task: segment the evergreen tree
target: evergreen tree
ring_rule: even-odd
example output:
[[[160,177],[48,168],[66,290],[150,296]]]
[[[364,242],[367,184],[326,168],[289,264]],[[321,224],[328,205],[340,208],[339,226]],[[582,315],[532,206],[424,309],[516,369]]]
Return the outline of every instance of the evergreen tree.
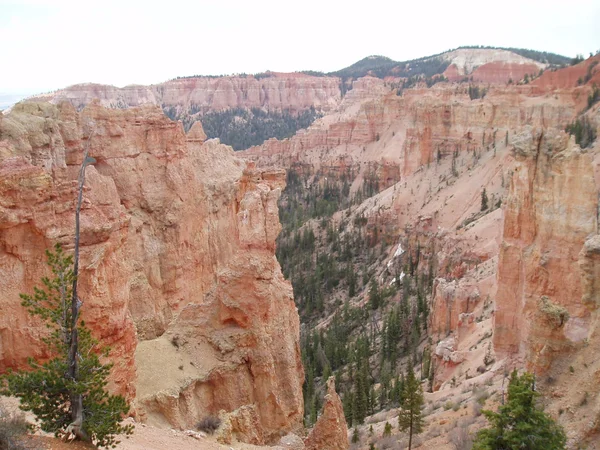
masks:
[[[42,278],[43,288],[35,287],[33,296],[21,294],[22,304],[31,315],[38,316],[45,322],[50,332],[48,336],[42,339],[54,356],[51,360],[41,365],[30,358],[31,371],[11,372],[4,376],[2,394],[19,397],[21,409],[32,412],[37,418],[43,431],[54,433],[58,437],[72,433],[81,438],[93,441],[100,447],[116,446],[115,434],[131,434],[132,426],[122,426],[118,423],[130,408],[122,396],[109,395],[105,389],[112,364],[101,364],[99,356],[108,356],[108,348],[99,346],[82,320],[73,320],[71,304],[72,287],[76,278],[73,268],[73,258],[64,254],[61,246],[56,244],[54,252],[47,251],[48,264],[52,270],[54,278]],[[77,370],[74,377],[70,376],[70,358],[73,330],[77,340]],[[81,411],[82,423],[73,422],[73,410],[78,407]]]
[[[421,375],[421,379],[429,378],[428,377],[430,372],[431,362],[431,355],[430,350],[427,346],[422,352]]]
[[[392,428],[392,427],[390,423],[386,421],[384,428],[383,437],[391,436]]]
[[[500,406],[497,413],[490,411],[483,411],[491,426],[478,432],[474,444],[473,450],[561,450],[565,448],[566,442],[566,437],[562,428],[536,404],[536,398],[541,395],[534,390],[535,382],[534,376],[528,372],[520,376],[514,370],[509,383],[507,403]]]
[[[424,424],[421,409],[424,402],[422,388],[414,373],[412,366],[409,366],[408,372],[406,378],[403,389],[403,402],[399,410],[398,422],[400,431],[408,431],[409,435],[409,441],[408,450],[412,449],[412,438],[414,434],[418,434],[422,432]]]
[[[485,187],[483,188],[481,196],[481,211],[484,211],[488,209],[488,198]]]
[[[375,310],[379,308],[381,301],[381,295],[377,281],[374,277],[371,281],[369,293],[369,299],[370,305],[372,310]]]
[[[398,404],[401,405],[404,403],[404,398],[405,391],[404,393],[405,379],[403,372],[400,377],[396,379],[396,387],[395,385],[396,392],[396,396]]]
[[[355,378],[354,392],[355,392],[354,396],[353,417],[355,424],[363,424],[369,409],[369,404],[370,388],[368,372],[368,360],[366,361],[362,361],[361,365]]]
[[[352,264],[349,264],[348,267],[347,272],[348,294],[349,298],[353,298],[356,294],[356,275]]]
[[[432,362],[430,366],[430,369],[428,375],[428,386],[429,392],[433,392],[435,375],[435,368],[433,362]]]

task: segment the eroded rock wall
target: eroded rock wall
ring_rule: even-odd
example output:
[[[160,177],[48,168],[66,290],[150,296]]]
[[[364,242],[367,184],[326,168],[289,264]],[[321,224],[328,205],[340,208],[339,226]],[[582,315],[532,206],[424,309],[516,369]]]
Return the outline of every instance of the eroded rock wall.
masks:
[[[76,85],[39,97],[57,103],[68,101],[79,110],[90,103],[97,98],[103,106],[114,108],[136,107],[146,104],[157,105],[174,112],[178,116],[184,113],[193,114],[237,108],[261,108],[272,111],[301,111],[311,107],[326,112],[336,107],[341,100],[340,82],[337,77],[317,77],[296,73],[285,74],[273,73],[269,76],[257,78],[250,76],[196,77],[176,79],[150,86],[134,85],[121,88],[91,83]]]
[[[566,134],[549,130],[529,129],[514,140],[516,162],[505,207],[504,228],[498,268],[498,292],[496,304],[494,346],[501,354],[520,354],[525,356],[529,366],[537,370],[547,370],[555,357],[561,352],[583,343],[592,331],[590,321],[592,311],[583,299],[580,267],[580,256],[587,238],[597,233],[598,191],[594,177],[593,154],[582,150]]]
[[[78,114],[70,104],[25,103],[16,106],[9,116],[0,116],[0,287],[4,293],[0,302],[0,370],[24,367],[27,356],[47,357],[39,343],[45,329],[22,310],[18,293],[31,291],[48,272],[43,251],[59,241],[70,250],[74,239],[75,182],[85,146],[97,162],[87,169],[81,224],[80,292],[84,303],[82,314],[96,336],[112,347],[111,358],[115,363],[112,388],[134,400],[136,415],[152,423],[189,428],[204,416],[254,404],[265,441],[302,425],[302,386],[304,375],[299,352],[299,321],[290,284],[284,280],[273,252],[279,228],[277,201],[285,181],[284,171],[261,171],[235,157],[231,148],[214,141],[203,142],[203,132],[196,126],[187,138],[180,123],[169,121],[157,107],[110,110],[93,103]]]
[[[435,164],[444,158],[451,158],[455,153],[480,152],[502,144],[525,126],[549,126],[562,128],[574,118],[580,103],[579,95],[576,100],[572,91],[565,91],[551,96],[541,97],[542,93],[536,86],[492,86],[484,98],[470,100],[466,84],[441,84],[429,89],[406,89],[400,97],[381,80],[366,77],[354,82],[355,87],[346,96],[337,111],[317,121],[310,127],[285,140],[270,139],[260,146],[243,151],[243,157],[254,160],[261,167],[290,167],[295,164],[310,164],[316,170],[335,166],[356,168],[356,175],[363,179],[369,171],[369,164],[376,164],[382,167],[378,171],[381,189],[387,187],[427,165]]]

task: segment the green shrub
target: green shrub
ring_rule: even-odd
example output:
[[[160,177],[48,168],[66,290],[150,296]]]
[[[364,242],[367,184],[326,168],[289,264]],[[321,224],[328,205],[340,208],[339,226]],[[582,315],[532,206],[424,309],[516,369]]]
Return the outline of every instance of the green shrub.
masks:
[[[202,419],[196,426],[197,429],[204,432],[208,434],[212,434],[218,429],[221,424],[221,420],[215,416],[209,415]]]
[[[539,309],[544,315],[547,321],[552,324],[556,329],[564,325],[569,318],[569,314],[567,310],[563,307],[554,303],[546,296],[542,296],[539,303]]]
[[[101,364],[100,357],[107,357],[109,349],[100,347],[82,320],[72,319],[71,312],[72,285],[75,279],[73,268],[73,258],[64,254],[61,246],[57,244],[54,252],[47,251],[48,264],[52,269],[55,278],[42,278],[43,288],[34,288],[34,296],[21,294],[22,304],[32,316],[38,316],[45,321],[50,334],[42,340],[55,357],[42,365],[30,358],[31,371],[11,372],[2,377],[2,394],[19,397],[20,408],[25,411],[31,411],[37,418],[43,431],[53,433],[58,437],[73,433],[79,438],[93,441],[99,447],[114,447],[117,443],[115,435],[132,433],[132,425],[120,426],[120,422],[129,409],[126,400],[121,396],[109,395],[105,389],[112,364]],[[78,346],[77,357],[78,367],[74,377],[70,376],[69,356],[74,327]],[[73,416],[78,400],[81,420],[78,424]]]

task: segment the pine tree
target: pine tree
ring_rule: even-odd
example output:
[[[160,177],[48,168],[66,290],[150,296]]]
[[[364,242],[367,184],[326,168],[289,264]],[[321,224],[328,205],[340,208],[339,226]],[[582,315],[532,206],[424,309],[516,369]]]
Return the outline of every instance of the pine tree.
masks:
[[[370,305],[372,310],[375,310],[379,308],[381,300],[381,295],[377,281],[374,277],[371,281],[371,283],[369,293],[369,299]]]
[[[368,369],[368,358],[366,361],[362,361],[356,377],[355,376],[353,415],[354,424],[363,424],[369,409],[369,397],[370,391]]]
[[[386,421],[385,424],[384,428],[383,437],[391,436],[392,428],[391,424],[390,423]]]
[[[349,298],[353,298],[356,294],[356,274],[355,274],[353,265],[350,262],[348,265],[347,272],[348,294]]]
[[[424,424],[421,409],[424,402],[422,388],[414,373],[412,366],[410,365],[403,388],[403,402],[399,410],[398,422],[400,431],[404,431],[408,430],[409,436],[409,443],[408,450],[412,449],[412,438],[414,434],[418,434],[422,432]]]
[[[535,382],[534,376],[528,372],[519,376],[516,371],[512,373],[508,388],[508,398],[506,404],[500,406],[497,413],[490,411],[483,411],[491,426],[478,432],[474,444],[473,450],[502,450],[506,449],[545,450],[561,450],[565,448],[566,442],[566,437],[562,428],[536,404],[536,398],[541,395],[534,390]]]
[[[484,211],[488,209],[488,198],[485,187],[483,188],[481,196],[481,211]]]
[[[50,332],[48,336],[42,339],[54,356],[50,361],[40,364],[30,358],[31,371],[11,372],[4,376],[2,394],[19,397],[21,409],[32,412],[37,418],[43,431],[54,433],[58,437],[73,433],[81,438],[93,441],[100,447],[116,446],[115,434],[131,434],[132,426],[122,426],[118,423],[130,408],[122,396],[109,395],[105,389],[112,364],[102,364],[99,359],[108,355],[109,348],[100,346],[82,320],[73,320],[71,304],[72,287],[76,279],[73,267],[73,258],[64,254],[61,246],[57,244],[53,252],[47,251],[48,264],[52,270],[54,278],[42,278],[43,288],[35,287],[33,295],[21,294],[22,304],[31,315],[38,316],[45,322]],[[70,376],[72,340],[74,334],[77,340],[77,370],[74,377]],[[82,417],[82,423],[73,423],[73,410],[79,406]]]

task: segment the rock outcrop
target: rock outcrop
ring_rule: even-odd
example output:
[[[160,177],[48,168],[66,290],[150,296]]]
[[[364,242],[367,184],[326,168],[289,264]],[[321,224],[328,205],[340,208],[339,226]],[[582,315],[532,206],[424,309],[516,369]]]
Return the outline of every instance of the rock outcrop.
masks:
[[[598,381],[600,374],[598,327],[600,290],[598,285],[600,244],[598,232],[598,201],[599,187],[597,146],[583,150],[564,133],[533,129],[526,131],[513,142],[516,161],[505,209],[504,230],[498,265],[498,288],[494,321],[494,348],[497,355],[540,376],[543,394],[549,399],[550,411],[557,416],[567,431],[569,449],[588,444],[593,448],[598,441],[600,411]]]
[[[305,446],[306,450],[345,450],[349,448],[348,435],[348,430],[343,410],[342,402],[335,389],[335,381],[334,377],[330,377],[327,381],[327,393],[324,400],[323,410],[311,432],[305,441]]]
[[[149,86],[133,85],[120,88],[112,86],[88,83],[71,86],[53,93],[39,96],[40,99],[49,100],[53,103],[68,101],[79,110],[96,99],[104,106],[112,108],[122,108],[135,107],[148,104],[161,106],[165,111],[172,111],[174,115],[179,116],[183,113],[194,114],[198,112],[218,111],[234,108],[263,108],[270,111],[288,111],[297,112],[313,107],[318,110],[328,112],[335,108],[341,100],[340,81],[337,77],[318,77],[296,73],[271,73],[264,77],[244,76],[229,76],[215,77],[201,76],[180,78]]]
[[[505,208],[504,229],[498,269],[498,292],[496,304],[494,346],[501,354],[521,354],[526,356],[529,366],[539,371],[547,370],[557,354],[576,345],[582,345],[592,330],[589,305],[583,301],[580,264],[586,265],[587,248],[593,248],[593,240],[584,248],[587,238],[597,233],[598,191],[595,180],[591,154],[580,149],[566,134],[530,129],[514,139],[514,150],[517,160]]]
[[[157,425],[191,428],[203,417],[249,405],[260,428],[257,435],[268,441],[301,426],[303,413],[302,386],[304,377],[299,348],[299,322],[290,284],[284,280],[273,252],[279,229],[277,201],[285,182],[284,171],[261,171],[235,157],[232,149],[213,140],[205,142],[202,130],[196,125],[186,137],[180,123],[170,122],[156,106],[111,111],[93,103],[78,114],[70,104],[25,103],[17,105],[8,116],[0,116],[0,287],[4,294],[0,303],[0,370],[23,367],[28,356],[47,357],[39,343],[45,329],[21,308],[18,293],[31,291],[47,273],[44,251],[57,241],[72,249],[74,226],[75,182],[85,147],[97,162],[88,167],[81,220],[80,292],[84,303],[81,313],[97,338],[112,347],[111,360],[115,362],[111,387],[134,400],[135,413],[142,419]]]
[[[337,166],[342,173],[349,166],[361,180],[371,172],[370,164],[376,164],[386,170],[378,169],[379,188],[383,189],[425,166],[436,163],[457,153],[478,152],[504,142],[507,133],[513,133],[528,125],[543,127],[551,123],[562,129],[573,119],[580,105],[580,98],[575,99],[572,92],[565,91],[551,97],[540,97],[544,92],[533,86],[491,87],[484,99],[471,100],[468,95],[468,84],[439,84],[430,89],[406,89],[400,97],[384,85],[384,81],[366,77],[354,82],[354,88],[346,96],[338,111],[318,120],[310,127],[285,140],[268,140],[263,145],[251,148],[243,152],[244,157],[253,160],[261,167],[287,167],[310,164],[315,172],[322,169],[330,170]]]

